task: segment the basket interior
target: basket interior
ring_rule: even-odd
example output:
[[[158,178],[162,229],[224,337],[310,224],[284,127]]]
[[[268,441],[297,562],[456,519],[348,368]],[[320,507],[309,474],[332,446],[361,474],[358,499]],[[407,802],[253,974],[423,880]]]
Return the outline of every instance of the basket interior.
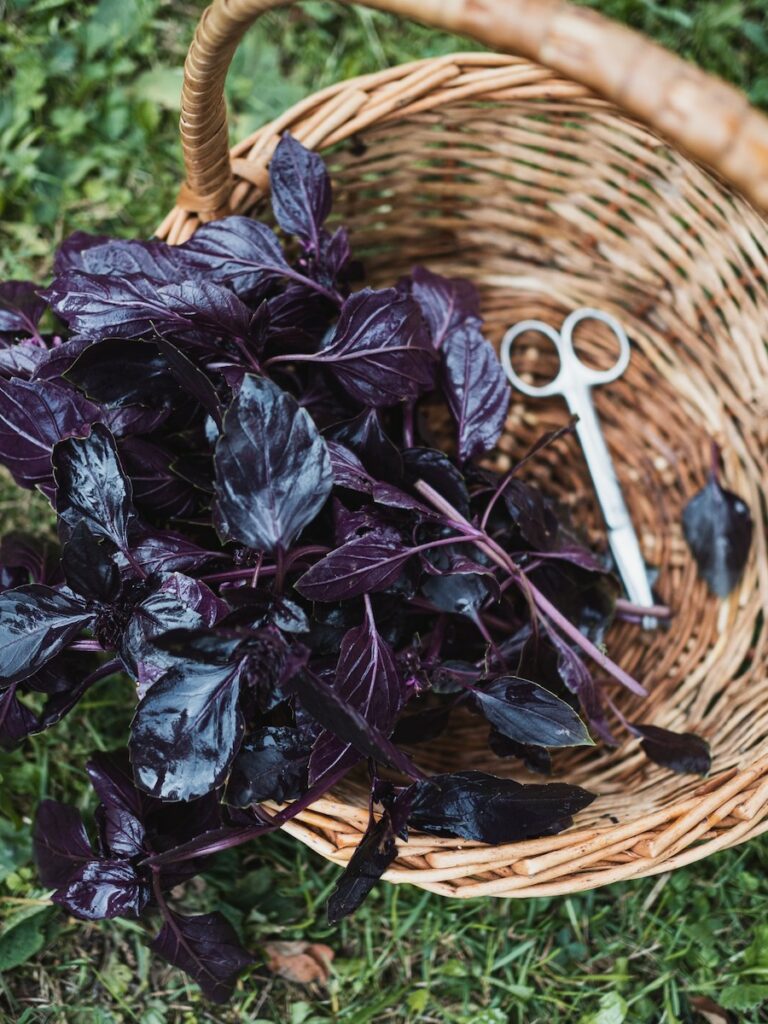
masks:
[[[616,624],[607,640],[610,655],[643,682],[651,695],[642,701],[617,688],[616,699],[637,720],[704,735],[713,747],[713,775],[749,764],[767,750],[768,722],[764,605],[767,585],[761,488],[767,476],[765,451],[768,362],[764,341],[768,231],[754,211],[698,167],[612,108],[592,99],[557,101],[538,98],[509,103],[457,103],[375,127],[327,154],[335,181],[335,216],[351,229],[354,254],[363,260],[370,284],[389,285],[419,262],[440,273],[473,279],[481,291],[487,332],[497,346],[506,328],[522,318],[541,318],[557,326],[575,306],[597,306],[620,317],[633,341],[632,359],[624,378],[592,393],[647,563],[658,569],[657,593],[675,612],[670,628],[647,632],[634,625]],[[708,596],[681,533],[681,509],[707,479],[712,438],[723,447],[725,483],[747,500],[756,521],[750,565],[738,590],[723,602]],[[585,785],[601,798],[578,818],[584,826],[645,815],[687,796],[702,785],[697,777],[677,776],[648,762],[633,740],[615,750],[564,753],[555,760],[557,777]],[[598,548],[606,539],[579,443],[572,437],[548,450],[529,465],[542,487],[569,505]],[[487,749],[487,726],[468,716],[417,755],[424,766],[441,771],[472,767],[527,778]],[[536,400],[517,395],[494,461],[505,470],[542,433],[568,419],[562,399]],[[519,369],[536,371],[552,363],[543,339],[530,336],[520,355]],[[580,334],[581,351],[605,361],[606,336],[598,324]]]

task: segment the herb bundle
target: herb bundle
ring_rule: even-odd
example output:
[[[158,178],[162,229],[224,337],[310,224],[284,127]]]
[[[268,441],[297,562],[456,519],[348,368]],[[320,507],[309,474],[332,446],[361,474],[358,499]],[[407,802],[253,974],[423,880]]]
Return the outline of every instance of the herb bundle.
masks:
[[[360,277],[345,230],[327,231],[331,186],[321,159],[285,135],[270,165],[272,208],[283,239],[264,223],[236,216],[206,225],[180,247],[75,234],[58,250],[53,284],[44,292],[23,281],[0,285],[0,459],[20,486],[42,490],[57,511],[57,544],[12,533],[0,547],[0,742],[7,748],[56,723],[100,680],[121,671],[135,680],[137,704],[126,751],[96,755],[87,767],[98,801],[91,840],[77,810],[53,801],[43,802],[34,828],[40,877],[70,914],[89,919],[159,912],[161,924],[151,948],[192,975],[211,999],[225,999],[249,958],[223,916],[181,914],[168,904],[168,891],[200,870],[207,856],[280,827],[352,772],[370,781],[371,825],[330,897],[329,916],[335,921],[356,909],[393,860],[409,829],[492,844],[560,832],[594,797],[580,787],[554,782],[524,784],[474,770],[427,776],[418,766],[418,746],[448,736],[451,717],[471,713],[487,725],[489,750],[546,777],[554,748],[615,742],[615,722],[639,738],[648,756],[673,770],[707,773],[710,753],[700,738],[626,720],[610,699],[608,685],[645,690],[605,654],[602,641],[617,611],[618,583],[600,559],[587,549],[555,503],[525,479],[525,465],[563,432],[546,436],[503,477],[481,464],[502,431],[510,401],[506,379],[483,330],[474,287],[419,268],[390,288],[351,290]],[[438,401],[449,410],[456,436],[451,454],[433,447],[424,404]],[[37,326],[53,315],[53,331]]]

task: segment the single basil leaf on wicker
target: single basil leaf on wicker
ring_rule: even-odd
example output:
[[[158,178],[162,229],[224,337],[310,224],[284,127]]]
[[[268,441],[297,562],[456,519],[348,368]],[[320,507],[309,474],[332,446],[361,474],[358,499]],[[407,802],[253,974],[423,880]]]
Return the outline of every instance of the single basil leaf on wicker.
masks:
[[[68,586],[76,593],[86,598],[109,604],[118,597],[121,587],[121,576],[115,561],[116,547],[108,538],[95,532],[86,520],[80,520],[73,529],[68,540],[62,547],[61,558],[62,569]]]
[[[407,824],[416,829],[440,836],[461,838],[493,844],[507,843],[560,832],[571,824],[571,816],[590,804],[596,797],[579,787],[561,783],[526,785],[477,771],[468,771],[434,776],[413,785],[413,800]]]
[[[656,763],[677,773],[692,773],[707,776],[711,767],[711,757],[709,745],[703,738],[694,733],[678,733],[661,727],[636,723],[631,723],[631,731],[641,739],[641,747],[648,757]]]
[[[489,732],[488,745],[492,752],[501,758],[514,757],[520,759],[528,771],[548,776],[552,774],[552,757],[547,747],[535,746],[519,743],[509,738],[492,726]]]
[[[81,519],[86,521],[93,532],[106,538],[122,551],[128,548],[127,531],[134,516],[131,487],[120,463],[113,435],[105,426],[96,423],[87,438],[70,438],[56,444],[53,453],[54,477],[57,489],[56,504],[59,515],[66,524],[73,528]]]
[[[317,154],[307,149],[287,132],[281,138],[272,157],[269,167],[271,205],[278,224],[286,233],[298,236],[307,246],[317,253],[320,249],[319,236],[320,228],[330,212],[332,200],[330,180],[323,159]]]
[[[149,517],[163,522],[175,519],[191,518],[200,507],[200,493],[188,482],[175,473],[173,466],[176,456],[165,448],[141,437],[128,437],[121,440],[119,447],[119,454],[122,466],[130,481],[133,499],[139,511]]]
[[[378,822],[371,816],[366,833],[360,841],[330,896],[327,907],[328,920],[330,924],[335,924],[358,909],[374,886],[397,856],[397,845],[390,815],[386,810]]]
[[[39,296],[37,287],[33,282],[18,280],[11,280],[0,283],[0,335],[23,336],[37,337],[37,326],[46,308],[46,301]]]
[[[334,690],[343,701],[386,736],[390,734],[404,699],[403,686],[393,650],[378,633],[369,601],[363,624],[347,632],[342,641],[335,673]],[[316,738],[309,764],[309,784],[313,783],[327,774],[331,774],[348,761],[354,762],[357,758],[349,743],[335,734],[332,730],[326,729]]]
[[[151,405],[169,403],[178,395],[178,387],[168,368],[167,362],[153,343],[121,338],[112,338],[95,342],[83,351],[64,375],[64,379],[75,385],[94,401],[117,407],[144,403]]]
[[[480,322],[474,318],[466,320],[446,337],[442,350],[443,364],[443,388],[449,407],[457,426],[458,456],[462,462],[482,454],[494,446],[502,432],[510,402],[510,388],[504,371],[492,346],[482,333]]]
[[[267,800],[282,802],[293,800],[302,794],[306,788],[310,744],[305,733],[298,729],[281,726],[268,726],[257,731],[245,739],[233,763],[226,790],[226,802],[238,807],[244,807]]]
[[[411,293],[420,306],[423,315],[429,327],[433,346],[436,350],[441,348],[446,338],[469,318],[474,319],[479,318],[479,296],[475,287],[471,282],[460,279],[450,279],[434,273],[423,267],[415,267],[412,272],[410,285]]]
[[[505,736],[521,744],[549,747],[562,747],[580,745],[594,745],[583,723],[577,714],[567,703],[537,684],[525,679],[511,676],[504,676],[472,691],[471,700],[476,709]]]
[[[302,357],[326,366],[352,398],[366,407],[387,407],[407,399],[414,399],[433,384],[433,358],[418,307],[411,299],[401,296],[393,289],[378,291],[366,288],[352,295],[345,303],[333,334],[315,355]]]
[[[197,629],[211,626],[228,613],[228,607],[204,583],[174,571],[164,579],[156,590],[136,606],[124,630],[120,645],[120,655],[127,670],[140,684],[139,695],[143,696],[146,689],[178,660],[177,655],[162,648],[156,642],[157,638],[175,629]]]
[[[165,338],[157,337],[154,342],[167,364],[169,371],[181,388],[198,401],[201,406],[212,418],[218,427],[221,428],[221,410],[217,394],[209,377],[176,346]]]
[[[73,389],[48,381],[26,381],[15,379],[10,381],[0,380],[0,463],[6,467],[20,486],[31,487],[42,485],[50,490],[52,485],[51,454],[55,444],[69,436],[87,434],[91,425],[102,417],[99,408]]]
[[[90,274],[120,277],[129,276],[141,276],[159,282],[179,280],[181,273],[175,247],[157,240],[146,241],[115,239],[91,235],[84,232],[75,232],[66,239],[58,249],[54,264],[54,271],[58,276],[75,270]]]
[[[412,552],[395,532],[379,530],[352,540],[328,554],[302,575],[295,585],[297,591],[306,598],[315,601],[340,601],[386,589],[396,582]]]
[[[165,921],[161,930],[151,943],[150,948],[168,962],[184,971],[200,986],[205,997],[217,1003],[224,1003],[232,994],[238,974],[254,960],[241,946],[234,929],[220,913],[187,916],[165,909]]]
[[[154,331],[155,324],[162,324],[167,315],[165,305],[159,294],[159,282],[137,275],[116,277],[99,274],[71,272],[56,278],[50,288],[42,293],[60,319],[64,321],[72,332],[95,340],[105,336],[117,338],[136,338]]]
[[[284,257],[278,238],[272,230],[262,223],[243,216],[231,216],[202,225],[188,241],[177,247],[177,253],[184,266],[206,273],[207,279],[216,284],[230,285],[238,295],[243,295],[281,276],[291,276],[290,268]]]
[[[331,465],[325,443],[308,414],[294,399],[269,380],[247,375],[237,397],[225,414],[223,430],[215,449],[216,491],[216,511],[221,536],[269,553],[289,547],[305,527],[316,517],[330,493],[333,481]]]
[[[95,856],[86,832],[80,812],[72,806],[52,800],[43,800],[38,807],[33,828],[34,855],[41,883],[47,887],[59,887],[65,885],[85,863],[92,861]]]
[[[131,728],[129,748],[137,784],[144,791],[163,800],[191,800],[204,795],[222,784],[241,741],[243,722],[238,707],[238,701],[242,663],[237,660],[230,662],[204,661],[191,658],[177,660],[149,689],[139,704]]]
[[[450,502],[452,506],[464,516],[468,518],[470,514],[470,502],[466,482],[460,471],[443,452],[429,448],[416,447],[407,449],[402,453],[406,481],[412,486],[419,480],[424,481]]]
[[[38,717],[24,704],[20,701],[17,695],[18,684],[13,684],[0,693],[0,749],[10,751],[29,735],[40,730],[40,723]]]
[[[0,686],[5,686],[31,676],[66,647],[93,618],[93,613],[87,610],[84,602],[73,594],[34,583],[0,593]]]
[[[139,916],[151,899],[151,886],[139,876],[135,867],[128,860],[98,859],[94,858],[80,867],[64,886],[60,887],[53,893],[52,900],[74,916],[84,920],[97,920],[128,916]]]
[[[298,697],[304,710],[325,729],[333,733],[364,757],[369,757],[381,763],[397,769],[412,777],[417,777],[418,773],[408,758],[378,729],[364,718],[358,710],[347,703],[336,690],[308,670],[303,670],[291,681],[290,688]],[[350,766],[354,762],[350,756]]]
[[[683,513],[683,527],[686,540],[696,560],[700,576],[706,581],[711,591],[719,597],[726,597],[737,585],[744,571],[748,558],[752,539],[753,525],[751,514],[743,499],[734,493],[724,489],[713,472],[704,488],[688,502]]]

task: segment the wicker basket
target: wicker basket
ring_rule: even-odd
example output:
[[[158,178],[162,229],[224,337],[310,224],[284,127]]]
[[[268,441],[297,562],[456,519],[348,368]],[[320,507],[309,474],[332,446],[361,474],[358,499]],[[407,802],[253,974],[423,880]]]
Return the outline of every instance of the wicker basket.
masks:
[[[417,261],[445,274],[469,277],[480,287],[488,330],[495,341],[517,319],[536,317],[557,323],[576,305],[597,305],[621,317],[635,343],[631,366],[619,383],[596,393],[596,402],[648,563],[659,567],[658,591],[677,613],[670,630],[650,633],[619,623],[608,638],[613,658],[644,681],[651,694],[644,702],[622,694],[635,717],[679,730],[693,729],[711,740],[715,763],[708,781],[672,774],[649,763],[631,741],[614,753],[567,754],[556,760],[557,776],[586,785],[600,796],[565,834],[499,847],[414,834],[386,877],[454,897],[555,895],[670,870],[768,830],[768,631],[764,617],[768,585],[762,490],[768,475],[768,354],[763,340],[768,321],[768,226],[755,209],[768,207],[768,123],[737,91],[598,15],[552,0],[377,0],[373,5],[455,31],[520,56],[468,52],[399,66],[329,87],[303,101],[228,152],[223,83],[234,50],[251,21],[280,0],[216,0],[203,16],[187,59],[181,128],[188,177],[177,204],[158,230],[171,243],[187,239],[201,221],[258,208],[267,183],[266,166],[279,136],[286,128],[306,144],[324,151],[335,179],[335,214],[347,224],[373,283],[391,283]],[[705,480],[713,436],[723,447],[727,483],[747,499],[757,523],[752,558],[739,588],[723,603],[707,595],[681,535],[681,508]],[[304,843],[340,865],[348,860],[367,823],[364,793],[351,782],[285,827]],[[546,453],[537,465],[542,486],[572,501],[575,513],[600,542],[600,521],[580,452],[575,448]],[[418,757],[427,769],[483,768],[500,774],[506,765],[486,752],[485,729],[469,718]],[[564,420],[561,404],[514,400],[496,461],[503,468],[541,432]],[[596,352],[604,340],[598,331],[584,340]],[[548,357],[533,348],[523,353],[531,362]]]

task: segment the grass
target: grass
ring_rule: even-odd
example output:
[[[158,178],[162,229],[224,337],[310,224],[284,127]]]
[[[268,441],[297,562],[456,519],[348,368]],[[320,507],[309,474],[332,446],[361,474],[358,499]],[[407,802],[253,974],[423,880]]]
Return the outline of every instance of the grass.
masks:
[[[327,942],[337,953],[329,985],[304,989],[271,977],[259,961],[243,979],[231,1007],[213,1009],[181,975],[148,957],[140,925],[126,921],[89,925],[66,919],[50,908],[35,879],[26,832],[37,801],[46,795],[89,804],[83,766],[90,752],[123,743],[130,714],[130,690],[114,680],[91,693],[61,727],[0,758],[0,1021],[17,1024],[263,1024],[416,1022],[448,1024],[663,1024],[702,1021],[707,998],[730,1010],[734,1022],[768,1021],[768,927],[763,924],[768,893],[768,844],[760,840],[675,873],[564,899],[447,901],[407,887],[382,886],[352,921],[330,929],[322,908],[338,871],[284,836],[267,837],[251,848],[223,855],[184,898],[190,909],[222,906],[254,951],[276,938]],[[0,275],[46,279],[53,249],[62,236],[77,228],[121,235],[149,234],[172,202],[181,171],[176,132],[179,69],[199,5],[180,0],[0,0],[0,67],[12,70],[0,107]],[[466,44],[375,14],[315,2],[265,18],[245,39],[228,80],[233,137],[240,137],[302,95],[340,77]],[[765,1],[597,0],[593,4],[745,87],[754,102],[768,107],[768,12]],[[0,526],[45,529],[48,519],[43,500],[3,485],[0,489]]]

